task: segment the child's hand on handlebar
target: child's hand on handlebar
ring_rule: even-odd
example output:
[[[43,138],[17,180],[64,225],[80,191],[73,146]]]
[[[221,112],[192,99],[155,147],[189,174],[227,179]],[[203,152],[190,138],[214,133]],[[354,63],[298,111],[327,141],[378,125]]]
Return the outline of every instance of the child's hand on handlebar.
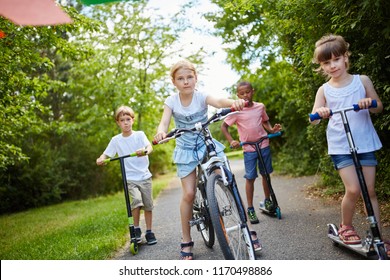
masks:
[[[98,166],[101,166],[106,164],[105,161],[106,158],[101,156],[102,157],[97,158],[96,163]]]
[[[237,99],[239,100],[234,100],[234,101],[231,107],[232,109],[233,107],[234,111],[241,111],[246,105],[247,107],[247,102],[243,99]]]
[[[154,137],[153,143],[157,143],[166,138],[167,133],[163,132],[158,132]]]
[[[324,119],[325,118],[329,118],[331,116],[331,112],[330,108],[326,107],[320,107],[316,109],[315,113],[318,113],[319,116]]]
[[[135,151],[137,152],[135,152],[137,156],[137,157],[141,157],[147,155],[147,148],[145,147],[146,148],[142,148]]]
[[[367,109],[371,106],[372,102],[372,99],[370,98],[363,98],[358,101],[358,105],[360,109]]]
[[[234,149],[240,148],[240,142],[235,140],[232,140],[230,144],[230,147]]]

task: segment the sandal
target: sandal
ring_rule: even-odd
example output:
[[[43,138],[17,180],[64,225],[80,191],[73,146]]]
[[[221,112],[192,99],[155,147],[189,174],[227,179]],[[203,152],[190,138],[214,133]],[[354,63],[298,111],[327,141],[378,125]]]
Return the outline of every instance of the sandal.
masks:
[[[180,244],[181,248],[180,255],[180,260],[193,260],[193,253],[191,252],[185,252],[184,253],[183,248],[189,247],[193,247],[194,246],[194,242],[192,240],[191,242],[183,243]]]
[[[357,233],[356,232],[353,226],[340,225],[340,229],[338,231],[339,237],[341,241],[343,241],[344,244],[351,245],[361,244],[361,239]]]
[[[252,243],[255,251],[261,251],[262,249],[262,245],[257,237],[257,233],[254,231],[250,231],[251,237],[251,238],[253,237],[256,239],[252,239]]]

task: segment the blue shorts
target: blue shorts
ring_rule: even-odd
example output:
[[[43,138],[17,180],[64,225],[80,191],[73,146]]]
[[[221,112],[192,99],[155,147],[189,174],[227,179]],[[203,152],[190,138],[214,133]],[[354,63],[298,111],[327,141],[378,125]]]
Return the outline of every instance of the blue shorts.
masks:
[[[344,154],[340,155],[331,155],[331,158],[333,162],[335,169],[338,170],[349,166],[354,165],[353,159],[351,154]],[[375,152],[367,152],[369,153],[364,153],[358,154],[358,158],[360,162],[361,166],[377,166],[377,160],[375,156]]]
[[[257,165],[258,167],[261,175],[265,175],[267,173],[269,174],[273,172],[272,164],[271,151],[270,146],[268,146],[260,150],[265,164],[266,169],[266,173],[260,161],[258,158],[257,152],[244,152],[244,153],[245,174],[244,178],[249,179],[254,179],[258,177],[257,169]]]

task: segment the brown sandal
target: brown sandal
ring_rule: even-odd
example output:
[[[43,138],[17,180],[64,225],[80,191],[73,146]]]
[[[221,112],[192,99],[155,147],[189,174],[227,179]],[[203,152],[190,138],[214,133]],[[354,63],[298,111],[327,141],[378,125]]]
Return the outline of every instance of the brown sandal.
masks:
[[[353,245],[359,244],[361,243],[361,239],[357,233],[356,232],[353,226],[340,225],[340,229],[338,231],[339,237],[341,241],[343,241],[344,244]]]

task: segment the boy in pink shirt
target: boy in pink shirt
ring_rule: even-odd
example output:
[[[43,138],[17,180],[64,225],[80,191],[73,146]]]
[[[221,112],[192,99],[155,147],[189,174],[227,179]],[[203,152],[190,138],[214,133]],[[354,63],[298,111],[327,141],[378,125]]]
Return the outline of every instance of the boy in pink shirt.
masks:
[[[252,101],[254,90],[250,82],[239,82],[237,89],[237,94],[238,98],[248,101],[248,106],[243,109],[239,114],[235,114],[228,116],[222,124],[221,129],[226,138],[229,142],[232,148],[236,148],[240,147],[240,142],[256,141],[263,137],[267,136],[267,131],[270,133],[276,133],[282,129],[281,124],[276,124],[272,127],[264,104]],[[261,145],[261,151],[266,167],[264,171],[258,158],[257,153],[252,145],[243,145],[245,168],[246,188],[246,194],[248,206],[247,212],[251,223],[255,224],[259,222],[253,206],[254,182],[258,176],[257,169],[258,165],[262,178],[262,182],[265,198],[264,204],[267,209],[272,209],[272,204],[266,179],[264,175],[267,173],[269,174],[273,172],[271,154],[269,144],[269,139],[265,139]],[[228,130],[228,128],[236,123],[240,141],[234,140]]]

